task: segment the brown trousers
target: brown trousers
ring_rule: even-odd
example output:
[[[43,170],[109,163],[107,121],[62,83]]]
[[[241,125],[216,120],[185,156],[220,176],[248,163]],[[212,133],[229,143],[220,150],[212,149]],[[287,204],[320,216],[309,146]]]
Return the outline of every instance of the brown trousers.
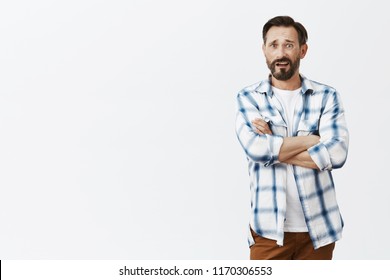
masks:
[[[335,246],[335,242],[319,248],[315,250],[309,235],[307,232],[296,232],[298,233],[285,232],[283,246],[277,245],[275,240],[265,238],[258,235],[252,230],[250,230],[255,241],[254,245],[250,247],[250,259],[253,260],[331,260]]]

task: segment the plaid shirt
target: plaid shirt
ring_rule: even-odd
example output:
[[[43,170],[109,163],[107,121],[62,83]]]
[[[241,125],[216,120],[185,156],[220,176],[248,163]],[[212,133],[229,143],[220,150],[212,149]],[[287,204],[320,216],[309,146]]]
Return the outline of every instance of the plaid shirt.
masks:
[[[343,222],[336,199],[331,170],[342,167],[347,157],[349,136],[341,100],[339,94],[334,88],[309,80],[301,75],[301,96],[298,100],[294,113],[294,125],[293,136],[300,136],[314,134],[320,136],[320,142],[308,150],[309,154],[320,170],[316,170],[293,165],[293,170],[307,226],[315,249],[340,239],[343,227]],[[279,246],[283,245],[286,204],[286,183],[287,165],[279,162],[278,157],[283,140],[287,135],[287,128],[282,107],[273,94],[270,80],[268,79],[245,88],[239,92],[237,97],[238,107],[236,122],[236,135],[247,156],[250,180],[251,200],[251,211],[250,226],[259,235],[276,241]],[[254,132],[254,127],[251,122],[257,117],[267,121],[273,135],[260,135]],[[249,231],[248,241],[250,246],[255,243]]]

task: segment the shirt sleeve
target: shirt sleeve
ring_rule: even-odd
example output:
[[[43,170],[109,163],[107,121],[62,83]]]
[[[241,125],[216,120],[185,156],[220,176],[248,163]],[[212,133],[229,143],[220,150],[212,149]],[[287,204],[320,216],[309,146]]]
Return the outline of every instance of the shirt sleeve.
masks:
[[[348,152],[349,136],[346,122],[344,109],[338,92],[334,91],[327,98],[324,109],[319,122],[319,128],[320,142],[316,145],[308,149],[309,154],[320,170],[330,170],[342,167],[346,160]]]
[[[283,142],[283,138],[282,136],[266,134],[260,135],[255,132],[252,122],[255,118],[261,118],[261,116],[258,105],[254,101],[254,99],[249,97],[247,92],[240,92],[237,97],[236,133],[238,139],[248,158],[253,161],[261,164],[264,166],[269,166],[280,162],[278,158],[280,149]]]

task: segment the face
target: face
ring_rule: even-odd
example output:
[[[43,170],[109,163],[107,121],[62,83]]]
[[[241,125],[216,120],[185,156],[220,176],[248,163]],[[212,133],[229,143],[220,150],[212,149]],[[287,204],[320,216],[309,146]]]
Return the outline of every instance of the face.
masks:
[[[266,35],[266,40],[263,46],[263,50],[268,67],[270,70],[273,77],[278,80],[286,81],[293,77],[295,74],[299,74],[300,59],[304,58],[307,50],[307,45],[305,44],[299,47],[298,33],[294,27],[272,26]]]

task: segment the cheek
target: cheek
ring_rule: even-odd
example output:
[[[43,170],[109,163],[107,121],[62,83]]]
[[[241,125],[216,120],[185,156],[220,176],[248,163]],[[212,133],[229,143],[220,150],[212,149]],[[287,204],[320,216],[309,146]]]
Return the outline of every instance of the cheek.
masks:
[[[266,63],[269,65],[271,65],[273,61],[273,59],[271,57],[267,56],[264,58],[266,59]]]
[[[273,61],[275,57],[275,55],[274,54],[270,52],[265,52],[267,53],[264,53],[265,58],[269,61]]]

